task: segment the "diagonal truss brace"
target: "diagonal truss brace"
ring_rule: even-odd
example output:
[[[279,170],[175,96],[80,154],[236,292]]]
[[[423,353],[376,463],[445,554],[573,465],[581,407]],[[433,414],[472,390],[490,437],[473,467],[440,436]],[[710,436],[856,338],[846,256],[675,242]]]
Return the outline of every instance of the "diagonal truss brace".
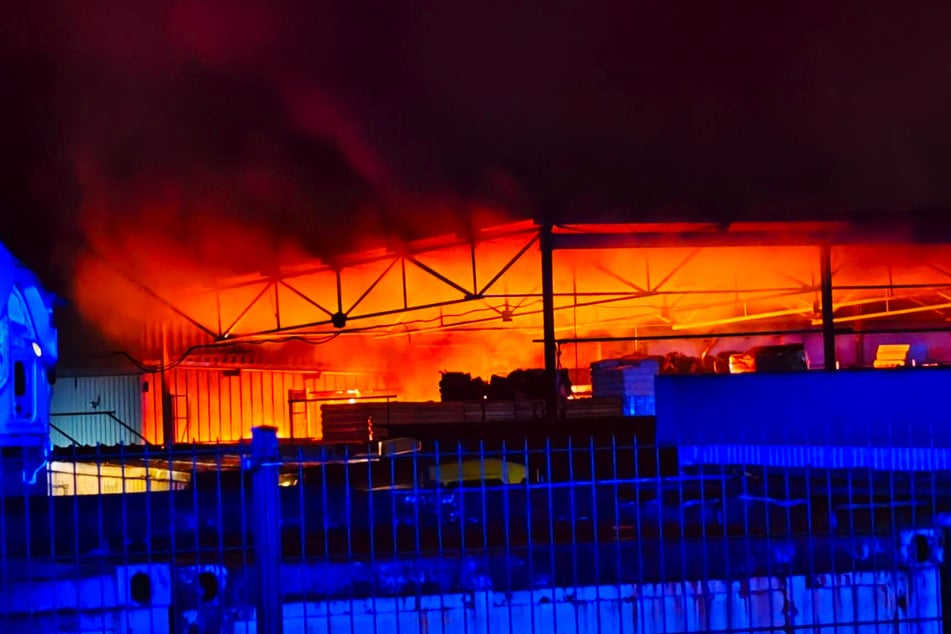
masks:
[[[335,321],[341,313],[348,321],[383,317],[411,311],[443,307],[485,299],[485,295],[539,241],[538,232],[533,232],[530,238],[480,289],[477,285],[475,250],[475,242],[471,243],[472,253],[472,289],[467,288],[412,255],[405,255],[394,257],[348,308],[344,309],[342,298],[342,282],[344,270],[335,270],[338,309],[335,313],[315,300],[285,279],[272,280],[248,305],[221,336],[232,338],[251,338],[291,332],[320,327],[333,326],[339,327]],[[316,320],[305,323],[293,324],[281,320],[280,313],[276,314],[275,328],[248,333],[235,334],[234,329],[256,304],[265,296],[272,285],[281,285],[326,315],[327,319]],[[460,293],[461,297],[434,302],[413,303],[408,300],[409,292],[405,270],[407,262]],[[356,310],[379,284],[387,277],[397,264],[400,264],[403,303],[400,307],[366,313],[357,313]]]

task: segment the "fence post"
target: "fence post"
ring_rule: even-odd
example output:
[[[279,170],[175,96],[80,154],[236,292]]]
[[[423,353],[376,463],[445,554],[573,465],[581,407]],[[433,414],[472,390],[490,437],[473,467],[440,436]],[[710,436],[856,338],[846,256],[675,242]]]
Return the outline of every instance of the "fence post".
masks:
[[[941,633],[946,634],[951,633],[951,558],[949,558],[946,550],[943,559],[938,565],[938,596],[937,598],[939,610],[941,617]],[[951,530],[943,529],[943,534],[944,544],[951,543]]]
[[[254,555],[257,590],[255,600],[257,633],[262,634],[279,634],[283,631],[282,600],[280,585],[280,569],[282,560],[281,545],[281,528],[279,474],[281,463],[276,427],[259,426],[252,428],[251,455],[245,466],[252,472],[251,494],[252,498],[252,526],[254,542]]]

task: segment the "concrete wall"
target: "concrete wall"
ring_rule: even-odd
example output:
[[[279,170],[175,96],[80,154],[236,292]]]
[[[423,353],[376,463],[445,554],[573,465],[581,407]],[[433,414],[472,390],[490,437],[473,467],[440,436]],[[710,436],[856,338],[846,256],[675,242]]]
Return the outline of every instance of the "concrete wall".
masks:
[[[937,634],[942,631],[937,570],[928,568],[912,572],[823,575],[815,577],[762,578],[726,583],[718,581],[665,584],[608,586],[501,593],[493,592],[352,601],[303,602],[284,604],[284,634],[319,632],[327,634],[359,632],[393,632],[526,634],[531,633],[583,634],[763,631],[819,631],[830,634],[840,632]],[[252,610],[235,620],[234,633],[257,633]]]
[[[172,587],[171,570],[167,565],[119,566],[95,576],[89,575],[80,576],[68,565],[49,564],[45,567],[30,563],[34,578],[29,580],[6,580],[3,586],[4,592],[0,597],[0,631],[14,633],[41,633],[49,632],[68,633],[169,634],[169,607],[172,603]]]
[[[542,589],[508,592],[481,590],[459,593],[353,600],[313,600],[288,598],[283,607],[284,633],[320,632],[326,634],[362,632],[544,634],[791,631],[936,634],[942,631],[938,569],[929,566],[901,571],[756,578],[730,582],[716,581]],[[251,588],[243,588],[239,597],[224,589],[233,582],[226,570],[213,567],[171,569],[166,565],[131,565],[105,570],[98,576],[71,577],[77,572],[68,565],[54,565],[48,570],[34,569],[30,579],[7,580],[0,601],[0,632],[121,632],[129,634],[187,631],[205,634],[256,633]],[[213,592],[200,578],[210,575],[217,579]]]

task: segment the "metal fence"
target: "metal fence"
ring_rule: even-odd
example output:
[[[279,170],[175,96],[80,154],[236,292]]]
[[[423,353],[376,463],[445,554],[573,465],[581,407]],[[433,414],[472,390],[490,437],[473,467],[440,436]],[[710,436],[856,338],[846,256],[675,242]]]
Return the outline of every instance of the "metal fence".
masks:
[[[944,614],[951,592],[943,543],[951,506],[951,471],[759,465],[678,460],[676,447],[658,447],[631,434],[535,434],[519,440],[432,442],[396,440],[356,447],[279,444],[272,428],[256,428],[253,442],[236,446],[76,448],[57,457],[42,494],[0,497],[0,632],[244,633],[433,632],[639,633],[644,632],[942,632],[949,629]]]

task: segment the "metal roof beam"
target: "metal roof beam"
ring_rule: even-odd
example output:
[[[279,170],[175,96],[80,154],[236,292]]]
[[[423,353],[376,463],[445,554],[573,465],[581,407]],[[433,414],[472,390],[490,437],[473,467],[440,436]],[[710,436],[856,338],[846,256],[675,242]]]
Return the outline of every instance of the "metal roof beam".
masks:
[[[552,234],[552,249],[559,250],[611,249],[679,247],[766,246],[817,246],[820,240],[813,236],[794,236],[762,232],[745,232],[739,233],[719,232],[669,233],[639,232],[635,233],[612,233]]]
[[[890,226],[878,225],[845,230],[799,232],[794,230],[772,231],[728,231],[660,232],[597,232],[571,233],[553,232],[551,237],[553,250],[691,247],[800,246],[842,245],[855,244],[929,244],[934,245],[951,244],[951,227],[940,225],[905,228],[899,223]]]

